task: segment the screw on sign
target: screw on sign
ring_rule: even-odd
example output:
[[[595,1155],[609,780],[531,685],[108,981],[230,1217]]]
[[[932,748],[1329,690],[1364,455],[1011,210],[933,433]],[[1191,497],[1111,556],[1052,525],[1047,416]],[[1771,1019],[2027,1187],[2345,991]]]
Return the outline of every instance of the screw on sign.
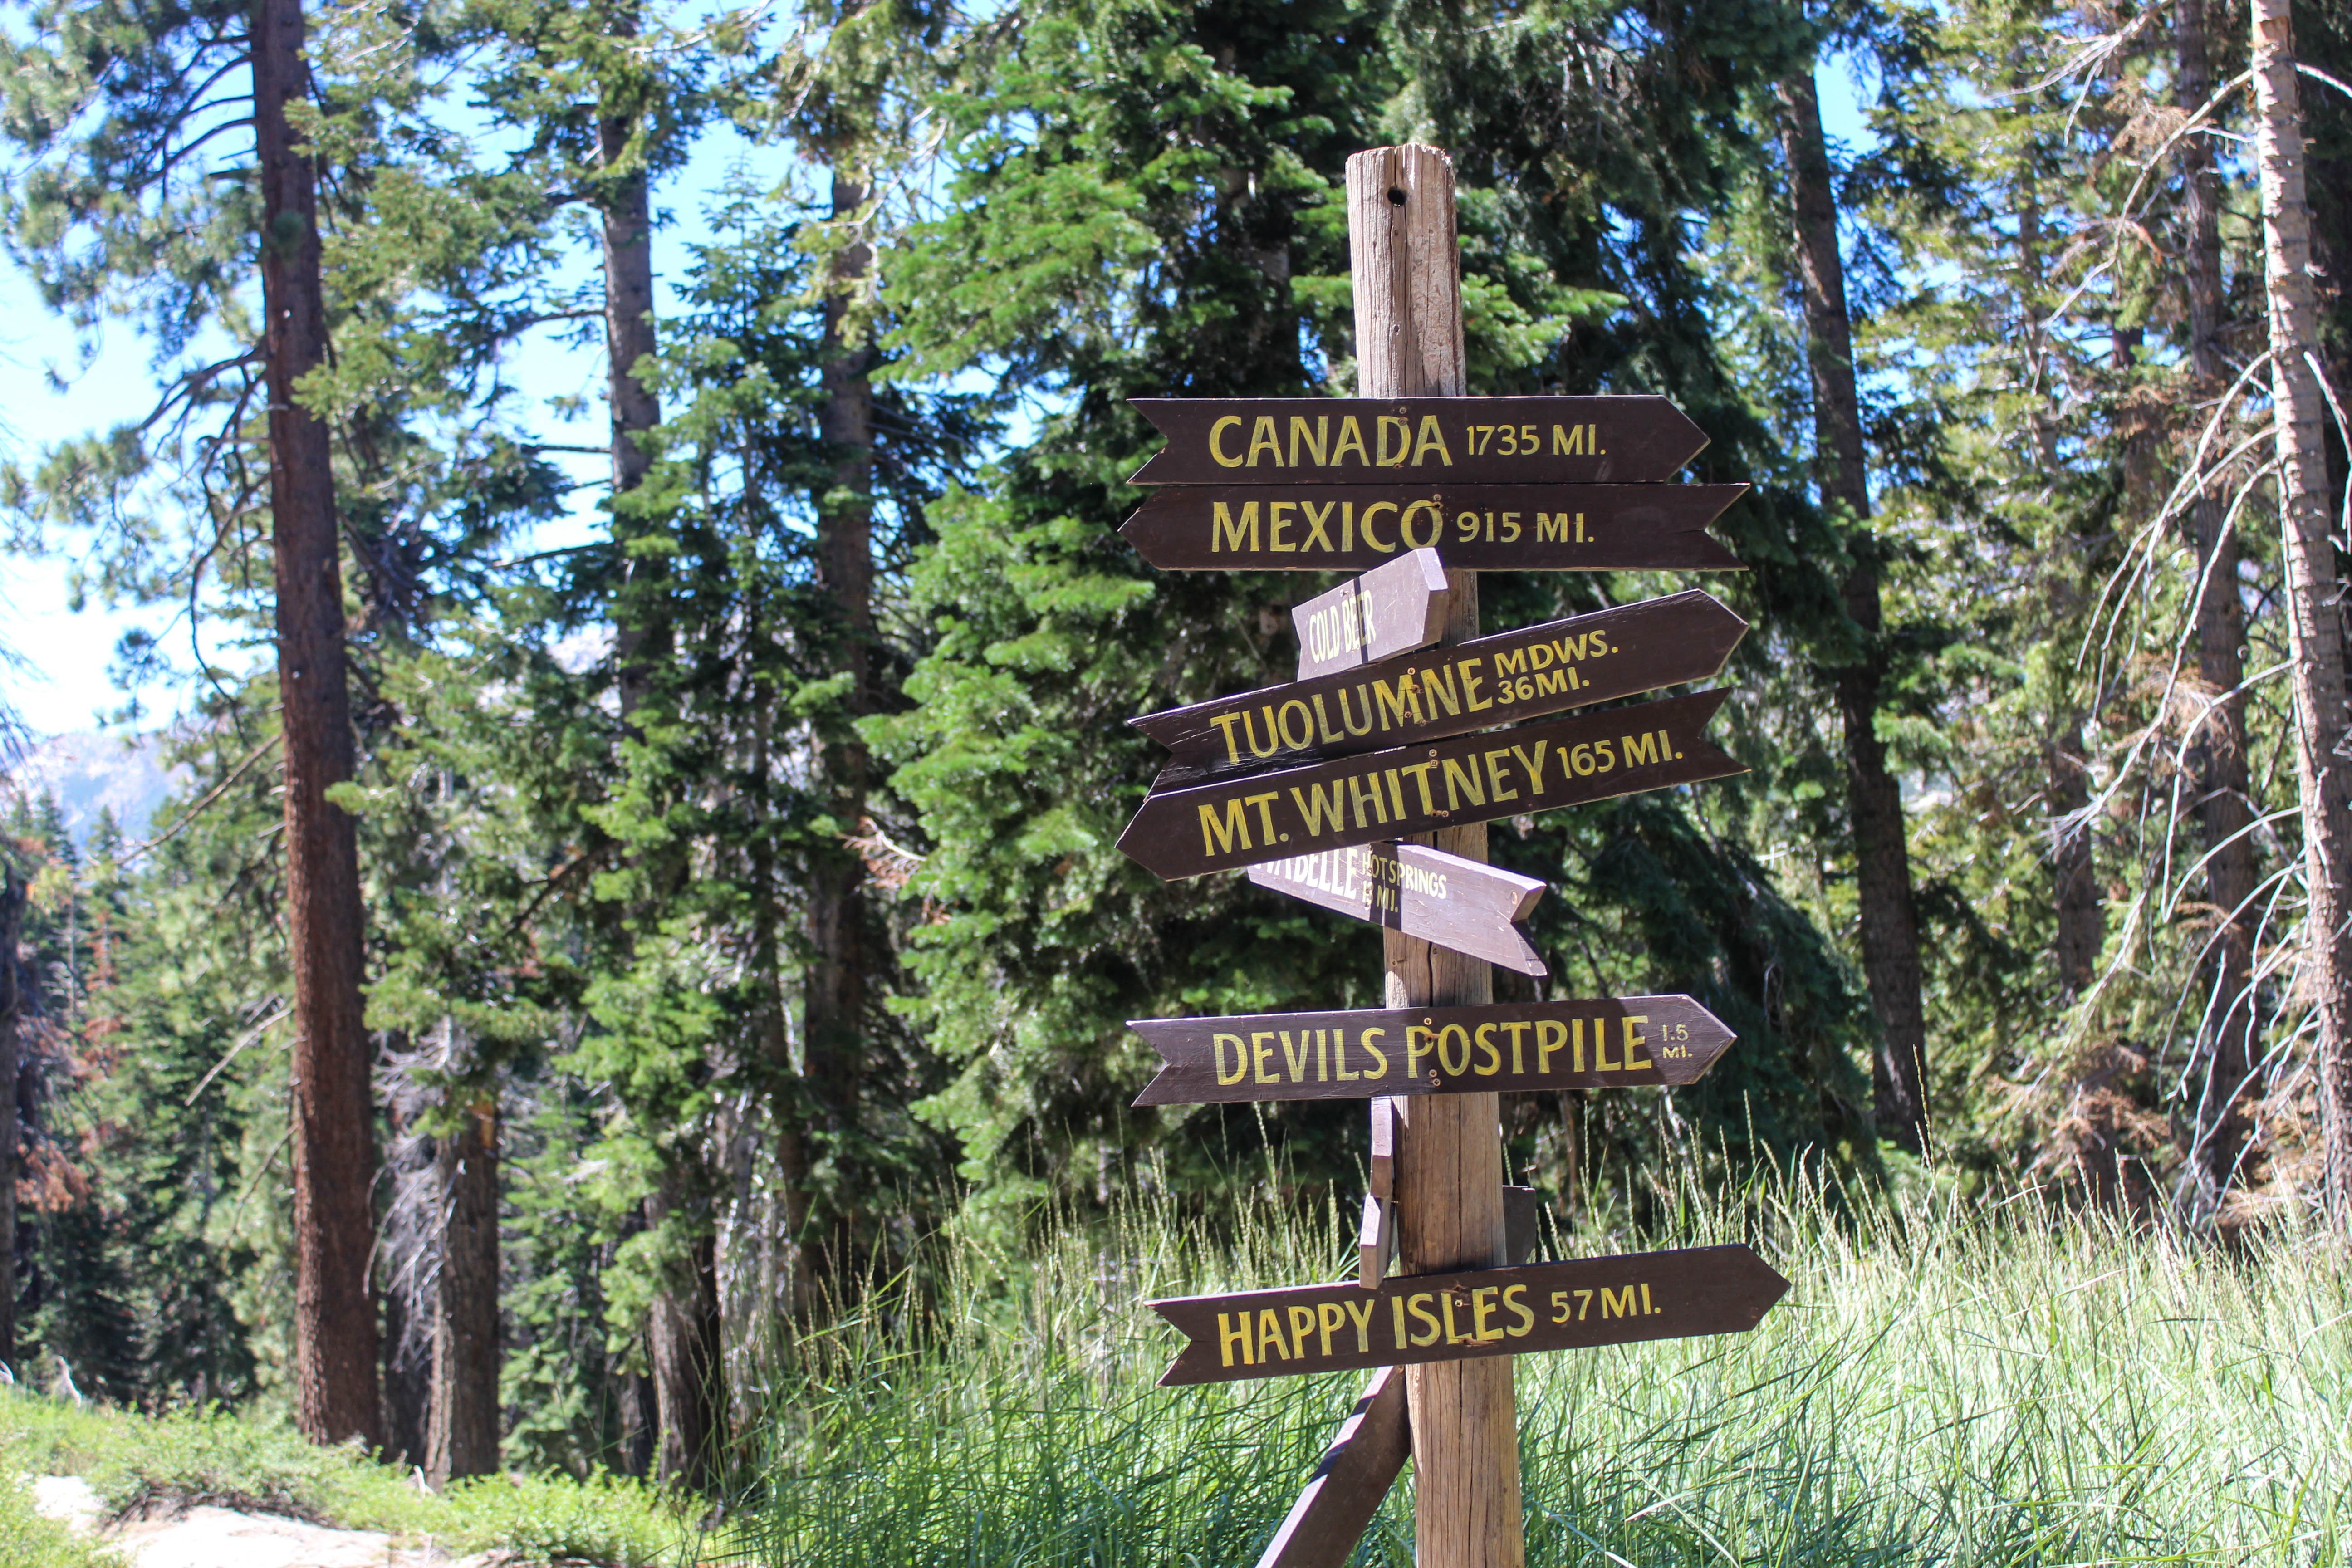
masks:
[[[1706,530],[1748,487],[1674,481],[1706,436],[1662,397],[1466,397],[1451,164],[1441,152],[1410,145],[1350,157],[1347,185],[1360,398],[1136,399],[1168,443],[1133,478],[1157,489],[1120,531],[1160,570],[1365,571],[1297,607],[1297,680],[1131,721],[1169,747],[1171,759],[1118,842],[1124,851],[1167,880],[1245,868],[1258,885],[1385,930],[1387,1008],[1134,1022],[1164,1061],[1138,1105],[1360,1098],[1370,1108],[1371,1151],[1355,1285],[1311,1285],[1151,1303],[1189,1341],[1162,1383],[1211,1382],[1365,1367],[1379,1369],[1260,1561],[1260,1568],[1338,1568],[1412,1451],[1419,1568],[1518,1568],[1524,1558],[1510,1355],[1752,1329],[1789,1285],[1745,1247],[1528,1264],[1538,1216],[1533,1192],[1502,1185],[1499,1093],[1688,1083],[1706,1073],[1733,1037],[1692,997],[1664,994],[1495,1005],[1488,962],[1541,975],[1545,965],[1521,929],[1544,884],[1486,864],[1486,822],[1727,776],[1743,770],[1702,733],[1727,696],[1717,689],[1548,719],[1717,674],[1747,627],[1736,615],[1696,590],[1482,637],[1476,578],[1481,570],[1742,569]]]

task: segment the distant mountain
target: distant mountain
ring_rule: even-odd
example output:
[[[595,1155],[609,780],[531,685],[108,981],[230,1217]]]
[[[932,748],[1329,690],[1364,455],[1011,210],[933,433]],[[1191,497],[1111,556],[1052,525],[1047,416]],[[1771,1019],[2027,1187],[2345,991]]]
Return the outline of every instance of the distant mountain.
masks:
[[[102,809],[110,809],[122,831],[134,839],[143,837],[156,808],[180,780],[166,762],[167,737],[157,733],[132,736],[84,732],[55,736],[30,749],[23,764],[0,776],[0,796],[20,793],[37,799],[44,791],[56,795],[68,829],[77,844],[86,844]]]

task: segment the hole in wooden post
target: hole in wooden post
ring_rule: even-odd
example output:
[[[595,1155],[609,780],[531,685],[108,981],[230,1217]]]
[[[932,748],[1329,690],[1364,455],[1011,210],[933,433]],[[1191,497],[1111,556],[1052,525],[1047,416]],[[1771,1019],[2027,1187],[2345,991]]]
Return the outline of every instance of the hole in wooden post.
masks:
[[[1392,205],[1401,206],[1406,204],[1406,193],[1400,187],[1391,187],[1387,193],[1387,199]]]

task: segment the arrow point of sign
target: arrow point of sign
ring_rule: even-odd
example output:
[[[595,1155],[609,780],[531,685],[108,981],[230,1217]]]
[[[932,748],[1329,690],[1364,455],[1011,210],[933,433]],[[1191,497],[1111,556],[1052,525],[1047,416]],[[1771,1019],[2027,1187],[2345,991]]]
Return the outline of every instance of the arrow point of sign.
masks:
[[[1792,1283],[1745,1244],[1731,1248],[1742,1256],[1736,1262],[1737,1271],[1753,1282],[1753,1287],[1759,1293],[1751,1299],[1754,1302],[1754,1315],[1748,1326],[1753,1327],[1792,1289]]]
[[[1737,1040],[1737,1035],[1696,1000],[1685,994],[1674,994],[1654,999],[1679,1005],[1692,1015],[1683,1026],[1690,1029],[1693,1037],[1686,1045],[1678,1045],[1679,1056],[1656,1055],[1662,1080],[1670,1087],[1685,1087],[1704,1077]]]

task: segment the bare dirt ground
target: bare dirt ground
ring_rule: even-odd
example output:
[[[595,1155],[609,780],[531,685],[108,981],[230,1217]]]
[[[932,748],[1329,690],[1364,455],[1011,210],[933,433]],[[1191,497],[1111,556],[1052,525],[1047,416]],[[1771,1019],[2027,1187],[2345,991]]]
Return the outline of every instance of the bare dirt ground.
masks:
[[[129,1521],[100,1531],[100,1502],[87,1482],[73,1477],[43,1477],[31,1482],[37,1510],[113,1546],[132,1568],[489,1568],[491,1557],[457,1558],[429,1546],[400,1546],[380,1532],[336,1529],[203,1505],[169,1519]]]

